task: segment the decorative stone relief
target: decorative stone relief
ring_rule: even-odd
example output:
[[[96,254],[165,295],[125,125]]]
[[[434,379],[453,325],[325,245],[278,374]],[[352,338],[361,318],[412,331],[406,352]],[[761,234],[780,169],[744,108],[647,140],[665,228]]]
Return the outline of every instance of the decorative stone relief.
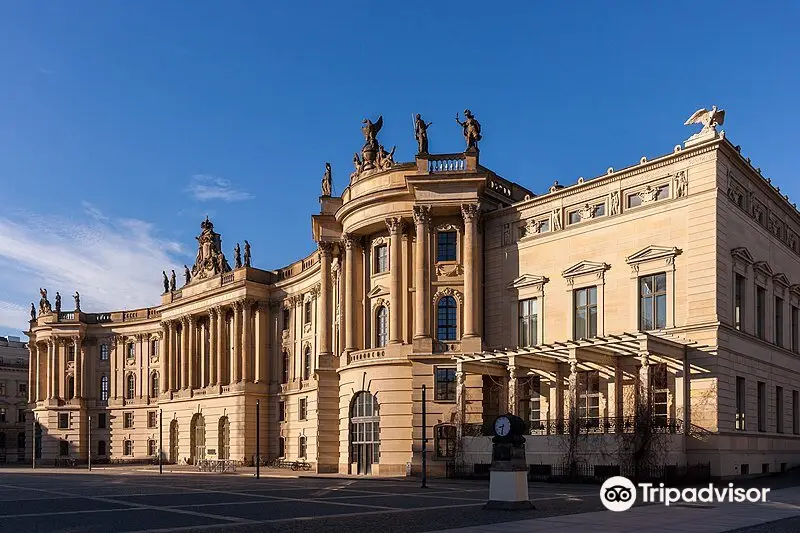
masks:
[[[551,231],[558,231],[562,229],[562,213],[560,208],[552,209],[551,218]]]
[[[688,193],[688,180],[686,170],[683,170],[676,173],[674,180],[674,186],[675,194],[676,198],[685,197]]]
[[[620,213],[620,191],[611,191],[609,199],[609,212],[611,216],[616,215]]]
[[[651,185],[647,185],[645,189],[637,193],[641,200],[643,204],[655,201],[657,199],[659,190],[658,188]]]
[[[373,247],[381,245],[386,244],[388,245],[389,241],[388,237],[383,236],[379,236],[372,239],[371,246]]]
[[[390,304],[389,300],[382,298],[377,298],[372,301],[372,308],[373,310],[380,306],[384,306],[388,309],[390,308]]]
[[[503,226],[502,245],[507,245],[512,244],[511,227],[510,223],[505,223]]]
[[[459,304],[463,304],[463,297],[462,293],[450,287],[446,287],[438,290],[433,296],[432,301],[435,305],[439,299],[445,296],[451,296],[455,298],[459,303]]]
[[[435,227],[435,231],[460,231],[459,227],[451,223],[444,223]]]
[[[437,276],[454,277],[459,276],[463,274],[463,268],[461,264],[450,265],[440,264],[436,264],[436,272]]]
[[[585,220],[592,219],[595,213],[595,207],[587,203],[583,207],[578,210],[578,213],[581,219],[581,220]]]
[[[413,216],[415,225],[425,225],[427,226],[430,222],[430,206],[424,205],[413,205]]]

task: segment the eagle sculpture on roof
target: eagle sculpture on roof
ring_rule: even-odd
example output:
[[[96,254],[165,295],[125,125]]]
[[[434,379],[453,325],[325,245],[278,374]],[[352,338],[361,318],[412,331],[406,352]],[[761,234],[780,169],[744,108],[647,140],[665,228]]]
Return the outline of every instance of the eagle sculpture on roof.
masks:
[[[711,131],[716,132],[715,126],[724,124],[725,110],[718,110],[716,106],[712,106],[712,110],[709,110],[702,108],[696,111],[685,123],[685,125],[702,124],[703,128],[698,135],[702,135]]]

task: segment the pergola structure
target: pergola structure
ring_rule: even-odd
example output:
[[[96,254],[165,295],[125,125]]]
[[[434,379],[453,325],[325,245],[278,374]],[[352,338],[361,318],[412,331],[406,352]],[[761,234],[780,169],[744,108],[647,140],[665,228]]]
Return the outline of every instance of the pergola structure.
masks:
[[[661,363],[665,364],[673,382],[671,400],[678,413],[682,413],[682,427],[688,428],[688,408],[690,368],[685,351],[693,342],[662,332],[625,332],[579,340],[569,340],[518,348],[495,349],[478,353],[467,353],[456,355],[457,396],[456,400],[459,419],[464,421],[466,417],[466,374],[488,375],[507,380],[506,395],[509,413],[518,414],[518,379],[529,376],[541,376],[555,385],[555,394],[548,399],[555,403],[553,415],[556,420],[564,420],[565,404],[576,405],[578,392],[577,379],[579,371],[597,370],[609,379],[607,409],[604,416],[622,417],[625,409],[623,395],[626,376],[630,378],[627,384],[635,384],[637,377],[642,387],[635,387],[637,401],[646,401],[650,389],[652,365]]]

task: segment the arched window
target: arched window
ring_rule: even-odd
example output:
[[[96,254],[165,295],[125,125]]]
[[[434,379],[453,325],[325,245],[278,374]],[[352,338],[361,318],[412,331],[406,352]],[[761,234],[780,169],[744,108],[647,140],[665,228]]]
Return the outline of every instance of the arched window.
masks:
[[[190,424],[190,442],[191,464],[197,464],[197,461],[205,459],[206,452],[205,437],[205,423],[203,415],[197,412],[193,417]]]
[[[219,447],[218,455],[219,459],[230,459],[230,424],[227,416],[222,416],[219,421],[218,432],[218,441]]]
[[[281,373],[282,379],[281,383],[289,383],[289,356],[288,351],[284,350],[282,354],[282,362]]]
[[[132,373],[128,373],[126,380],[126,399],[133,399],[135,395],[135,375]]]
[[[305,435],[300,435],[298,442],[298,458],[305,459],[307,454],[307,440]]]
[[[104,440],[100,440],[98,441],[97,452],[98,456],[105,456],[107,452],[106,451],[106,441]]]
[[[371,474],[371,465],[379,462],[380,443],[379,412],[377,399],[369,392],[363,391],[356,394],[352,402],[350,412],[350,451],[351,463],[355,463],[357,474]]]
[[[388,312],[386,306],[382,305],[378,307],[376,314],[375,329],[375,347],[383,347],[387,345],[388,341]]]
[[[310,379],[311,375],[312,360],[311,351],[311,347],[306,347],[304,354],[304,363],[303,378],[306,380]]]
[[[109,384],[108,377],[104,374],[101,378],[101,388],[100,386],[101,393],[100,397],[101,401],[107,401],[109,398]]]
[[[158,397],[160,390],[160,376],[158,371],[154,371],[151,375],[151,390],[150,397]]]
[[[442,424],[435,427],[434,429],[436,452],[436,457],[443,458],[450,458],[455,457],[456,445],[456,426],[449,424]]]
[[[457,330],[457,310],[455,298],[451,296],[444,296],[439,301],[437,305],[437,339],[441,341],[451,341],[456,340]]]

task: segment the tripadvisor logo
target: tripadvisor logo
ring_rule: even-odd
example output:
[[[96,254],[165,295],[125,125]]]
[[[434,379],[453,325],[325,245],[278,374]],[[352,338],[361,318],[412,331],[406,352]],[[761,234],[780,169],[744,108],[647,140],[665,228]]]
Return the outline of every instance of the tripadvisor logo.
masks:
[[[643,503],[662,503],[667,506],[674,503],[721,503],[766,502],[769,488],[753,488],[747,489],[735,486],[731,482],[725,487],[719,488],[710,483],[703,487],[694,487],[681,489],[672,487],[665,487],[664,482],[655,487],[653,483],[639,483],[637,487],[628,477],[616,476],[605,481],[600,490],[600,497],[603,504],[607,509],[616,512],[626,511],[632,507],[636,501],[638,493]]]

